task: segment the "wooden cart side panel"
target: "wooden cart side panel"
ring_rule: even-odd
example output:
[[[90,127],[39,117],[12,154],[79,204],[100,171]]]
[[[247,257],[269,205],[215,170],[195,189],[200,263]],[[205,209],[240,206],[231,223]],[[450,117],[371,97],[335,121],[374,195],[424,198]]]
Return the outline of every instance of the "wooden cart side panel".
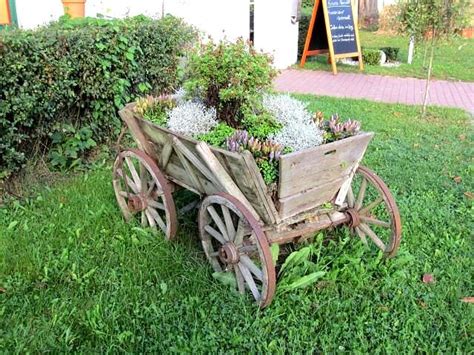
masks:
[[[280,159],[280,175],[278,197],[284,198],[327,183],[349,173],[354,163],[360,160],[364,153],[370,140],[374,134],[370,133],[363,133],[359,135],[310,149],[282,156]]]
[[[230,192],[221,183],[222,177],[212,176],[218,172],[207,169],[209,163],[202,160],[198,147],[199,141],[182,136],[168,130],[136,117],[136,121],[139,127],[139,131],[144,134],[149,145],[154,147],[153,158],[157,157],[159,167],[164,169],[165,173],[170,180],[194,192],[205,195],[210,195],[219,192]],[[268,207],[268,200],[264,201],[266,191],[259,191],[258,181],[253,177],[245,159],[241,154],[235,153],[212,147],[209,147],[225,171],[242,194],[243,199],[247,199],[248,203],[264,223],[269,224],[276,222],[278,214],[269,195],[268,199],[273,205]],[[201,165],[206,168],[197,169]],[[192,155],[191,161],[187,158]]]
[[[336,196],[342,185],[352,178],[354,169],[356,168],[363,156],[373,133],[363,133],[357,136],[338,141],[322,146],[300,152],[290,154],[280,157],[279,207],[280,219],[285,219],[332,201]]]

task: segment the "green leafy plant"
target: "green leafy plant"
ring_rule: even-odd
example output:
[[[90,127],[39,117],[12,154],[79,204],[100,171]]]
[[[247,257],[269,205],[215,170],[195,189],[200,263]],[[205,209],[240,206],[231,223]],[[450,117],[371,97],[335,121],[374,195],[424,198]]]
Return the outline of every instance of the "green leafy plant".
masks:
[[[271,162],[267,160],[261,159],[257,161],[257,165],[261,173],[265,183],[268,185],[277,181],[278,181],[279,173],[279,164],[276,160]]]
[[[224,123],[220,123],[208,133],[204,134],[198,136],[198,139],[216,147],[221,147],[225,145],[226,141],[235,131],[235,129],[231,127]]]
[[[258,52],[251,46],[240,38],[235,43],[221,42],[217,44],[210,42],[202,46],[190,56],[186,74],[188,79],[183,86],[190,95],[200,97],[208,107],[212,107],[216,109],[218,120],[226,123],[231,127],[238,129],[243,128],[242,123],[244,116],[244,108],[252,107],[255,102],[261,97],[263,90],[270,89],[276,72],[271,65],[271,58],[265,54]]]
[[[52,147],[49,154],[51,164],[55,167],[62,170],[76,168],[82,166],[83,160],[83,156],[92,148],[96,146],[96,143],[93,138],[93,130],[89,127],[84,127],[77,129],[70,125],[64,124],[55,126],[52,134],[51,135]]]
[[[363,62],[368,65],[380,65],[381,55],[380,50],[363,48],[362,50],[362,54]]]
[[[277,292],[284,293],[295,289],[308,287],[325,275],[325,271],[321,270],[317,263],[313,262],[312,259],[317,252],[321,247],[323,235],[319,234],[317,237],[318,244],[310,244],[297,250],[292,252],[285,260],[279,271],[278,277],[279,276]]]
[[[379,49],[384,52],[386,54],[388,62],[389,61],[397,61],[399,60],[399,56],[400,48],[396,47],[383,47]]]
[[[56,124],[63,123],[78,127],[89,126],[93,132],[93,139],[98,142],[109,140],[119,131],[121,124],[117,114],[118,109],[138,96],[173,91],[178,85],[181,56],[194,38],[193,30],[180,20],[169,16],[154,20],[141,16],[122,20],[110,20],[89,18],[73,20],[67,19],[33,30],[14,29],[0,32],[0,170],[4,176],[19,169],[39,148],[48,149],[48,136]]]
[[[172,99],[165,97],[161,97],[155,98],[150,95],[149,96],[138,98],[134,107],[134,111],[140,114],[144,118],[158,125],[162,126],[166,125],[168,112],[171,109],[176,106],[174,101]]]

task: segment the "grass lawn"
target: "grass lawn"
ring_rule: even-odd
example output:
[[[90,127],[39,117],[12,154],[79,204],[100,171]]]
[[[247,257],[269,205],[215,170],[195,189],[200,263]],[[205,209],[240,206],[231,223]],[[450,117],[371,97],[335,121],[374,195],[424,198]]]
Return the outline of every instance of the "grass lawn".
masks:
[[[441,42],[435,53],[433,72],[433,77],[437,79],[469,81],[474,81],[474,39],[457,38],[449,42]],[[408,55],[408,48],[409,38],[400,36],[392,36],[361,30],[360,35],[361,45],[366,48],[399,47],[402,64],[396,68],[391,68],[378,66],[366,65],[364,73],[409,77],[426,78],[427,69],[423,69],[423,60],[425,51],[423,44],[415,45],[415,55],[412,65],[406,63]],[[327,62],[326,56],[321,56],[317,57],[309,57],[304,69],[313,69],[331,71],[331,67]],[[338,71],[345,72],[359,72],[358,67],[337,64]],[[428,59],[425,66],[427,68]]]
[[[263,311],[257,309],[250,300],[233,294],[211,277],[211,271],[199,244],[193,217],[181,218],[181,231],[176,242],[167,243],[135,224],[125,224],[116,205],[111,182],[111,165],[102,167],[47,188],[35,198],[0,210],[0,352],[64,352],[68,351],[95,352],[266,352],[356,351],[361,352],[416,352],[467,353],[473,350],[474,305],[461,302],[461,297],[474,296],[472,227],[473,209],[468,192],[473,192],[472,127],[466,114],[459,110],[432,108],[426,121],[417,117],[419,109],[415,107],[330,98],[304,96],[313,110],[319,109],[328,114],[338,111],[342,116],[360,119],[365,130],[375,131],[376,135],[368,150],[364,162],[382,177],[395,195],[403,219],[403,239],[398,257],[387,261],[367,250],[358,239],[351,239],[345,230],[326,231],[338,240],[321,249],[317,264],[327,272],[322,281],[310,288],[277,295],[271,305]],[[433,273],[436,282],[428,285],[421,282],[423,273]]]

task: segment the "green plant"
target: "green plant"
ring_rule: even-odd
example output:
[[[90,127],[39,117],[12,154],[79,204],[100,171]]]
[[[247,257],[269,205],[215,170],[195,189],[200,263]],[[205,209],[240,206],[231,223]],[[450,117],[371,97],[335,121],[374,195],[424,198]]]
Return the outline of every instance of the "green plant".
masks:
[[[186,353],[253,352],[270,353],[307,353],[309,348],[322,353],[393,353],[402,350],[411,353],[469,353],[472,348],[472,305],[459,300],[472,294],[472,225],[473,201],[465,193],[474,191],[471,166],[473,130],[470,116],[461,110],[431,107],[427,120],[413,120],[419,110],[413,106],[307,95],[300,98],[308,102],[310,111],[338,112],[344,117],[363,117],[364,128],[375,133],[362,163],[374,169],[390,187],[402,215],[403,235],[400,252],[396,258],[383,261],[343,228],[324,230],[323,248],[316,248],[311,260],[327,273],[310,287],[280,293],[265,311],[259,311],[250,298],[237,296],[211,277],[211,268],[198,241],[196,219],[193,213],[185,213],[180,219],[180,231],[174,243],[167,243],[137,223],[125,223],[117,207],[111,183],[111,163],[86,173],[64,175],[60,182],[36,185],[31,182],[26,188],[36,191],[30,199],[0,206],[0,350],[5,353],[17,352],[34,353],[42,349],[55,353],[118,352]],[[433,273],[437,282],[428,285],[421,282],[422,273]],[[464,178],[458,183],[453,180],[454,175]],[[285,251],[282,245],[281,262]]]
[[[283,127],[271,114],[261,107],[261,103],[256,102],[254,107],[244,107],[243,110],[244,120],[243,118],[242,124],[243,128],[248,131],[250,135],[255,137],[259,139],[266,139],[270,135],[279,131]]]
[[[257,165],[259,169],[265,183],[265,184],[269,185],[278,181],[279,171],[279,162],[276,160],[270,162],[269,160],[263,159],[258,159],[257,161]]]
[[[380,65],[381,55],[380,50],[363,48],[362,50],[362,54],[363,62],[368,65]]]
[[[251,46],[240,38],[235,43],[221,42],[217,44],[210,42],[204,44],[190,56],[187,68],[187,79],[184,85],[186,92],[193,96],[201,97],[207,106],[215,108],[217,113],[217,119],[236,129],[242,128],[242,120],[244,115],[243,108],[252,107],[260,98],[263,90],[271,88],[272,80],[277,72],[271,67],[271,58],[265,54],[258,52]]]
[[[76,168],[81,166],[83,162],[83,156],[92,148],[96,146],[96,143],[93,138],[93,133],[92,129],[88,127],[84,127],[77,129],[71,125],[64,124],[54,126],[52,132],[50,135],[52,146],[49,155],[50,161],[53,167],[63,170]]]
[[[73,20],[67,19],[33,30],[14,29],[0,32],[0,169],[5,176],[18,169],[38,151],[48,150],[50,142],[48,136],[54,126],[60,122],[77,127],[87,126],[93,130],[93,139],[98,142],[110,139],[118,132],[121,125],[117,112],[124,104],[142,95],[172,91],[178,84],[179,59],[194,36],[192,30],[180,20],[168,16],[157,21],[142,16],[121,20],[93,19],[89,18]]]
[[[314,256],[322,246],[323,235],[321,232],[316,238],[318,245],[314,244],[310,244],[295,251],[288,255],[279,271],[278,288],[278,292],[282,293],[294,290],[300,288],[308,287],[325,275],[327,273],[319,268],[321,267],[312,260]]]
[[[382,51],[386,54],[388,62],[389,61],[398,61],[399,59],[399,54],[400,48],[396,47],[383,47],[379,49]]]
[[[158,125],[165,126],[168,118],[168,111],[176,106],[175,101],[169,98],[163,97],[154,98],[153,96],[149,95],[149,96],[138,98],[135,105],[134,110],[144,118]]]
[[[204,134],[198,136],[197,139],[205,142],[209,144],[217,147],[221,147],[225,145],[227,138],[231,136],[235,131],[235,129],[231,127],[224,123],[220,123],[208,133]]]

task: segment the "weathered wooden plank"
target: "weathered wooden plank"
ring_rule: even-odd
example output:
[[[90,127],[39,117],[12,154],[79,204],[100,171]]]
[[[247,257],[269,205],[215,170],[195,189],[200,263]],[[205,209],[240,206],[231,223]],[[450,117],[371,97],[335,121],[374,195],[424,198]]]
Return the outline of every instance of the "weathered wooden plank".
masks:
[[[242,155],[249,171],[251,175],[251,179],[254,183],[255,189],[268,215],[271,219],[272,224],[279,222],[279,215],[273,202],[270,196],[267,191],[267,188],[254,159],[252,155],[249,151],[243,151]]]
[[[283,219],[288,218],[310,209],[314,208],[332,200],[336,195],[340,188],[343,182],[348,176],[342,176],[337,179],[305,191],[300,192],[294,195],[279,199],[279,207],[280,217]]]
[[[280,158],[279,198],[284,198],[329,182],[349,173],[362,157],[373,134],[374,133],[361,133],[359,135],[310,149],[285,155]]]
[[[237,198],[240,202],[244,204],[254,216],[258,221],[260,217],[246,197],[243,193],[239,188],[220,162],[216,157],[210,148],[205,142],[200,142],[196,145],[196,149],[200,156],[214,174],[215,179],[218,180],[219,186],[226,192]]]

